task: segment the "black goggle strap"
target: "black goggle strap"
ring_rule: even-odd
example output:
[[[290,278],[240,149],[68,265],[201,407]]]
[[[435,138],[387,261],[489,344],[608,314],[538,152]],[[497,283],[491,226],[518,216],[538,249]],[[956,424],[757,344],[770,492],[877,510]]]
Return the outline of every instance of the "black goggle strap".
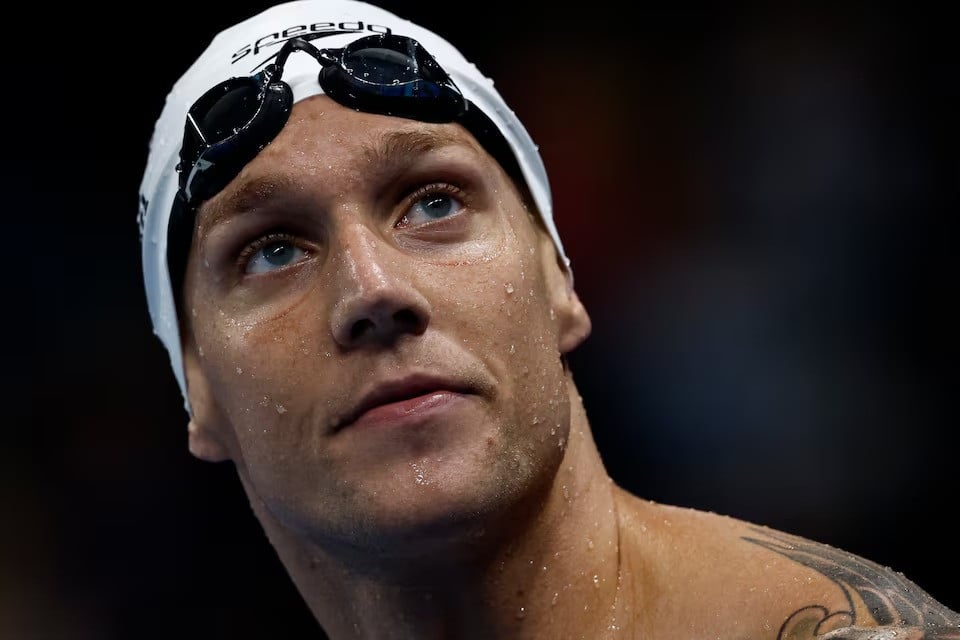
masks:
[[[315,59],[324,67],[333,64],[339,64],[339,58],[332,54],[343,50],[323,50],[300,38],[291,38],[286,41],[277,55],[276,59],[268,68],[272,76],[279,78],[282,75],[283,69],[290,54],[296,51],[302,51],[307,53]]]
[[[177,315],[183,319],[182,294],[188,259],[194,232],[194,225],[196,209],[187,202],[181,190],[175,196],[168,223],[167,242],[167,263],[173,294],[175,307],[181,311]]]
[[[524,190],[527,184],[518,160],[512,148],[497,125],[478,107],[470,101],[466,101],[466,108],[455,120],[471,133],[480,144],[500,165],[519,189]],[[525,199],[529,199],[529,195],[525,190],[522,195]]]

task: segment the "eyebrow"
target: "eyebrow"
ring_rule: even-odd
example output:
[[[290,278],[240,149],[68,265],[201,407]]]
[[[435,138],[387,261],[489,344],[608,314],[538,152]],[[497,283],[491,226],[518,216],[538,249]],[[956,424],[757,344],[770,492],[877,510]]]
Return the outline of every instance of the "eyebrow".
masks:
[[[375,142],[363,145],[362,152],[366,160],[374,166],[389,168],[396,166],[406,166],[412,158],[441,148],[457,146],[470,149],[474,153],[478,152],[474,144],[470,144],[468,137],[443,130],[424,130],[394,130],[383,133]]]
[[[205,228],[209,229],[244,213],[254,210],[275,199],[278,194],[295,188],[295,181],[285,174],[270,174],[272,175],[258,177],[245,181],[223,198],[216,201],[210,206],[202,206],[198,214],[198,227],[201,223]]]
[[[475,154],[479,153],[476,146],[465,136],[446,131],[418,130],[395,130],[384,133],[375,140],[362,146],[360,153],[376,174],[388,174],[395,173],[409,166],[414,158],[442,148],[455,146],[468,149]],[[201,219],[203,226],[209,229],[237,216],[264,206],[285,191],[297,190],[297,181],[286,174],[279,173],[256,177],[246,181],[209,207]]]

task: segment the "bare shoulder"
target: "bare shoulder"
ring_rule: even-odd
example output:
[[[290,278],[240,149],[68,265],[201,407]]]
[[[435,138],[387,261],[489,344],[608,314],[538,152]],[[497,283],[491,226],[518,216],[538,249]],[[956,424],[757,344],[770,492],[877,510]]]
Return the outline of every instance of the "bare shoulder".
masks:
[[[683,623],[687,637],[719,637],[800,640],[828,637],[833,640],[897,638],[907,640],[931,640],[960,639],[960,615],[946,607],[898,571],[835,547],[719,514],[654,503],[623,493],[618,499],[625,573],[635,576],[628,585],[652,619],[659,637],[682,637],[682,633],[671,634],[665,631]],[[865,635],[869,630],[900,630],[899,635]]]

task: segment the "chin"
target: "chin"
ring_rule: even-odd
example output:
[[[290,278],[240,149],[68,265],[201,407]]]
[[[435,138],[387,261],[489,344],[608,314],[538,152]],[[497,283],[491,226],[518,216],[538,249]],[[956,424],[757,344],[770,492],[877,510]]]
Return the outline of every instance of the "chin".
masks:
[[[285,505],[287,527],[297,530],[313,544],[328,551],[332,556],[345,558],[351,565],[372,564],[371,569],[383,570],[397,562],[415,561],[429,565],[434,561],[447,561],[453,556],[482,556],[533,516],[550,484],[550,477],[519,473],[508,465],[501,471],[489,469],[476,474],[463,473],[462,468],[451,467],[449,475],[434,465],[430,470],[422,468],[407,481],[381,479],[367,481],[349,493],[349,499],[333,508],[332,504],[317,505],[315,509],[291,509],[292,505]]]

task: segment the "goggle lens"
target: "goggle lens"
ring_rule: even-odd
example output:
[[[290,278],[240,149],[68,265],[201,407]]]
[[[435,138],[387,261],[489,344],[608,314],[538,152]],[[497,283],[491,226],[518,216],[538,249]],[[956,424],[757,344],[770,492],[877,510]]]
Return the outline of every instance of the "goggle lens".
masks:
[[[346,55],[343,60],[344,66],[352,72],[353,77],[364,82],[379,85],[394,85],[410,82],[417,79],[416,64],[410,57],[403,53],[394,50],[382,48],[367,48]]]
[[[259,92],[257,87],[252,83],[245,83],[228,90],[205,112],[197,123],[200,129],[209,141],[219,141],[237,133],[240,128],[248,124],[253,118],[260,106]]]

